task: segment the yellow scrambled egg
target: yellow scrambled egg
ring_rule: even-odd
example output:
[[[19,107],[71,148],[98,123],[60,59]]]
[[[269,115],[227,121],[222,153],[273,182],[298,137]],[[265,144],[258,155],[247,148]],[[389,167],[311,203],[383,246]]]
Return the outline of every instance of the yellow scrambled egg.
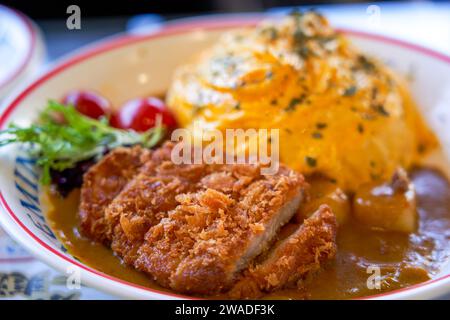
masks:
[[[319,173],[337,181],[340,186],[349,191],[355,191],[361,184],[375,180],[388,180],[398,166],[407,168],[417,161],[420,154],[436,145],[436,140],[423,123],[402,80],[377,61],[366,56],[353,47],[344,36],[334,31],[323,16],[315,13],[294,13],[280,21],[265,22],[254,28],[249,28],[227,33],[212,47],[191,63],[181,67],[177,71],[166,100],[182,126],[190,127],[195,119],[205,127],[223,130],[230,128],[280,128],[280,160],[289,166],[305,174]]]

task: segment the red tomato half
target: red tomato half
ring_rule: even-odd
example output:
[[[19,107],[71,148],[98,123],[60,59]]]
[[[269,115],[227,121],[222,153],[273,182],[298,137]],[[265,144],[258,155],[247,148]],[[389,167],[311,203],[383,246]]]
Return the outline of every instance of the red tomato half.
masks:
[[[103,116],[107,116],[107,117],[111,115],[111,104],[107,99],[100,95],[94,92],[90,91],[72,91],[63,98],[62,103],[69,105],[73,105],[77,111],[86,116],[94,119],[98,119]]]
[[[117,128],[126,129],[132,129],[139,132],[143,132],[155,126],[157,117],[160,114],[162,118],[162,122],[167,128],[172,129],[177,127],[176,121],[170,112],[164,102],[157,98],[153,97],[146,98],[140,98],[131,100],[125,103],[121,109],[111,117],[111,125]]]

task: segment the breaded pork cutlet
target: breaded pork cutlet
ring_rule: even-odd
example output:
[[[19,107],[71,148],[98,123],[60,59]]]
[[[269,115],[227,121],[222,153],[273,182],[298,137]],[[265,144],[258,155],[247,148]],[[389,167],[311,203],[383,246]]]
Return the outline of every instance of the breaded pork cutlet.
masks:
[[[260,168],[241,166],[225,165],[218,168],[214,175],[219,172],[228,173],[235,178],[237,186],[231,185],[230,190],[237,189],[228,193],[205,186],[201,183],[197,186],[198,190],[192,193],[181,194],[176,197],[178,204],[161,222],[150,229],[146,235],[145,241],[139,250],[135,267],[152,275],[157,282],[180,292],[203,294],[214,294],[228,289],[241,271],[247,267],[248,263],[266,249],[280,227],[288,221],[296,211],[302,199],[303,189],[305,185],[302,176],[284,167],[275,175],[265,176],[260,174]],[[244,186],[239,180],[246,180]]]
[[[335,216],[331,210],[327,205],[322,205],[318,210],[285,239],[281,240],[272,247],[261,263],[250,267],[245,271],[229,293],[229,296],[234,299],[253,299],[258,298],[266,294],[290,285],[297,285],[298,281],[315,272],[321,268],[324,262],[334,257],[336,253],[336,242],[335,244],[337,224]]]
[[[92,239],[103,243],[110,244],[106,236],[107,225],[104,218],[105,209],[110,203],[122,190],[125,186],[137,173],[145,161],[148,155],[148,151],[137,146],[132,148],[118,148],[112,151],[90,169],[83,177],[83,185],[81,191],[81,201],[79,213],[81,222],[81,229],[84,234]]]
[[[131,180],[107,207],[104,214],[107,225],[106,236],[111,242],[112,249],[126,262],[149,274],[160,284],[183,292],[206,293],[217,292],[230,285],[236,273],[246,267],[247,263],[264,249],[280,227],[290,219],[300,204],[304,183],[301,176],[284,167],[274,176],[261,176],[260,166],[246,165],[176,165],[170,161],[170,152],[173,147],[173,143],[167,143],[162,147],[150,153],[149,159],[140,169],[138,174]],[[213,255],[210,246],[216,246],[217,250]],[[204,277],[210,275],[211,282]],[[178,226],[179,230],[171,229]],[[204,286],[209,282],[210,286]]]
[[[89,189],[96,190],[106,187],[101,178],[94,179],[88,175],[104,174],[99,168],[114,166],[106,163],[115,160],[112,156],[106,157],[87,173],[90,182],[83,184],[81,208],[96,208],[96,210],[83,210],[82,217],[93,213],[94,221],[101,220],[101,228],[85,233],[92,238],[107,244],[127,263],[148,274],[161,285],[180,292],[206,295],[224,292],[232,288],[237,280],[242,279],[242,272],[252,265],[256,257],[268,251],[280,228],[290,220],[302,201],[306,184],[302,176],[282,165],[276,175],[262,175],[260,165],[226,165],[188,164],[176,165],[169,159],[174,143],[168,142],[158,149],[139,157],[129,175],[120,175],[120,187],[113,188],[113,192],[106,192],[107,197],[88,197]],[[277,244],[277,252],[291,252],[296,255],[299,251]],[[100,202],[88,204],[83,202],[100,200]],[[257,286],[261,292],[267,288]],[[99,231],[104,232],[102,236],[98,235]],[[313,242],[304,240],[307,245]]]
[[[198,182],[206,174],[204,166],[198,165],[174,165],[170,160],[170,154],[173,144],[167,143],[162,147],[151,152],[148,160],[141,168],[138,175],[123,189],[105,210],[105,216],[108,225],[107,236],[111,241],[111,248],[130,265],[135,263],[137,250],[141,245],[148,230],[155,225],[179,204],[175,199],[177,195],[196,190]]]

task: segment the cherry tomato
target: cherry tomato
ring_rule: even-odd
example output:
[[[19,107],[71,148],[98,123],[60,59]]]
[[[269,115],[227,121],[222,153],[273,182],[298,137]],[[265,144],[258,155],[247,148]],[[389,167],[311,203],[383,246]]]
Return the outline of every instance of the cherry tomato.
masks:
[[[126,129],[132,129],[139,132],[143,132],[155,126],[157,117],[160,114],[162,118],[162,122],[167,128],[172,129],[177,127],[176,121],[167,108],[164,102],[157,98],[153,97],[149,97],[147,98],[140,98],[131,100],[125,103],[119,111],[111,117],[111,125],[117,128]]]
[[[111,115],[111,105],[109,101],[105,98],[97,93],[90,91],[72,91],[64,97],[62,102],[67,105],[73,105],[77,111],[86,116],[94,119],[98,119],[103,116],[107,116],[107,117]]]

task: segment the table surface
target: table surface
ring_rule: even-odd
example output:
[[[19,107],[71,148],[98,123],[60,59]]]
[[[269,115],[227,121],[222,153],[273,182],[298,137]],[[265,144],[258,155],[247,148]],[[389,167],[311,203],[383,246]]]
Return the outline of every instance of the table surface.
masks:
[[[407,4],[387,3],[378,3],[374,6],[369,4],[315,6],[328,17],[334,25],[383,34],[395,37],[426,46],[450,55],[450,3],[434,3],[419,2]],[[52,269],[35,259],[10,238],[0,228],[0,299],[113,299],[115,298],[96,290],[82,286],[80,289],[66,284],[70,282],[69,274],[62,274]],[[82,30],[67,30],[65,20],[43,21],[35,21],[43,33],[47,54],[47,64],[72,51],[92,42],[120,32],[141,32],[159,26],[163,20],[171,20],[179,17],[162,17],[151,15],[144,15],[128,18],[124,17],[82,20]],[[275,8],[267,11],[271,13],[286,12],[289,8]]]

